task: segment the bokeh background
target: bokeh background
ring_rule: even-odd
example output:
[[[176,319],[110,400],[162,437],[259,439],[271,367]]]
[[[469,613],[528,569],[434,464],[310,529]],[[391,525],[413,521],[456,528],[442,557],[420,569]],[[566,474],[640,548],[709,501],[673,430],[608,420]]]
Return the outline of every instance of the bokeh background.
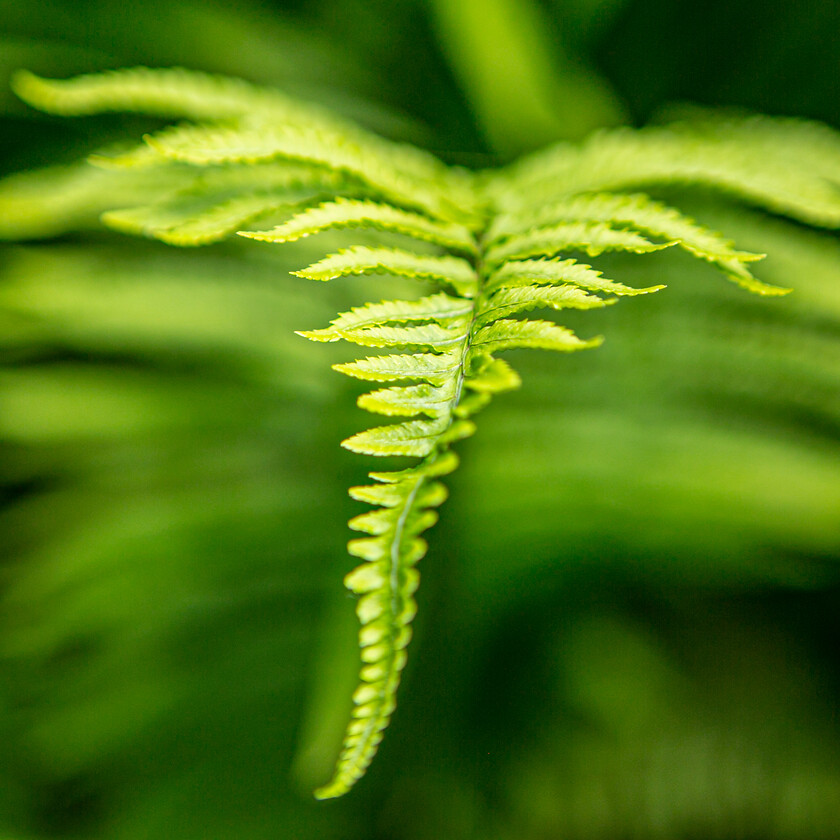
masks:
[[[603,349],[567,358],[517,354],[525,385],[484,412],[476,437],[460,446],[463,462],[421,568],[420,612],[396,715],[368,776],[340,802],[315,803],[310,790],[329,776],[348,714],[357,669],[353,604],[342,588],[346,518],[359,511],[344,489],[363,481],[366,464],[337,445],[367,422],[354,405],[355,386],[328,368],[348,350],[306,343],[292,331],[323,326],[338,309],[392,292],[381,279],[312,285],[286,273],[307,263],[308,245],[279,249],[235,242],[190,251],[121,237],[91,224],[55,240],[5,244],[0,251],[0,839],[134,840],[348,840],[710,838],[836,840],[840,828],[840,241],[787,222],[696,195],[677,201],[748,249],[771,253],[757,273],[797,291],[786,299],[753,299],[678,253],[598,263],[628,283],[668,282],[668,291],[575,318],[582,335],[607,334]],[[840,4],[831,0],[705,0],[305,0],[278,2],[0,0],[0,173],[68,160],[154,125],[136,116],[59,120],[33,113],[10,95],[7,76],[19,66],[55,77],[119,66],[182,66],[237,75],[324,103],[391,137],[411,140],[458,164],[488,167],[559,138],[577,139],[599,126],[654,120],[679,101],[804,116],[840,126]]]

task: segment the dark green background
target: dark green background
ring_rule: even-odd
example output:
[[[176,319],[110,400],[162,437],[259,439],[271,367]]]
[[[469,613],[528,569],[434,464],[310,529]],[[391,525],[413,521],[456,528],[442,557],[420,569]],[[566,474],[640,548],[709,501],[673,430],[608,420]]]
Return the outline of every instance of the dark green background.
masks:
[[[604,348],[569,358],[517,353],[524,389],[500,399],[480,418],[423,563],[420,608],[397,713],[368,776],[344,800],[316,804],[309,792],[329,775],[345,723],[357,665],[352,600],[343,592],[345,520],[359,510],[344,489],[364,479],[366,463],[337,444],[368,421],[352,404],[357,388],[328,369],[352,351],[304,342],[292,331],[324,326],[337,309],[394,292],[384,279],[317,285],[288,276],[324,245],[281,251],[237,243],[183,251],[98,230],[0,250],[0,479],[0,839],[247,840],[266,838],[553,840],[557,838],[837,838],[840,832],[840,242],[740,207],[676,196],[697,217],[769,256],[759,276],[797,290],[784,300],[752,298],[677,254],[599,262],[628,283],[667,282],[667,291],[573,319],[581,335],[606,334]],[[840,128],[840,2],[599,0],[456,4],[472,26],[446,27],[439,3],[410,0],[329,0],[287,3],[1,1],[0,13],[0,170],[7,172],[68,159],[155,125],[132,116],[63,121],[33,113],[8,93],[8,73],[18,67],[58,76],[124,65],[183,66],[238,75],[329,104],[390,136],[413,140],[453,162],[482,167],[609,120],[643,123],[684,101],[820,119]],[[487,15],[505,5],[536,25],[500,41]],[[501,55],[534,82],[505,98]]]

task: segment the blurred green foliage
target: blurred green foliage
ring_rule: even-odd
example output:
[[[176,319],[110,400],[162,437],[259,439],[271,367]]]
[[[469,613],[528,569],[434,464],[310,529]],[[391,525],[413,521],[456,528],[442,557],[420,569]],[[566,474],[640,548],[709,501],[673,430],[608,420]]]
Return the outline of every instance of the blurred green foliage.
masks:
[[[0,836],[12,838],[313,838],[421,840],[428,838],[835,838],[840,830],[840,630],[840,242],[765,216],[711,201],[693,207],[698,219],[736,235],[739,246],[772,254],[756,271],[763,279],[796,289],[786,300],[749,299],[679,254],[600,260],[629,283],[668,282],[667,292],[586,315],[609,340],[597,353],[558,359],[522,354],[524,389],[494,403],[464,457],[423,569],[417,636],[390,736],[359,790],[338,803],[316,804],[309,791],[329,775],[346,719],[356,668],[354,615],[339,580],[350,567],[343,521],[356,510],[342,488],[362,480],[364,467],[336,442],[361,427],[350,384],[328,370],[342,350],[306,344],[292,330],[323,326],[337,309],[385,294],[382,280],[318,287],[287,275],[306,254],[229,244],[188,252],[92,230],[56,241],[4,246],[0,255],[0,435],[4,538],[0,552]],[[453,161],[479,166],[622,117],[646,121],[675,98],[802,115],[839,125],[840,5],[820,0],[686,4],[649,0],[551,0],[511,3],[332,0],[278,4],[65,2],[0,3],[0,91],[16,67],[57,75],[135,64],[185,66],[234,74],[319,100],[391,136],[409,137]],[[2,170],[66,160],[146,126],[134,116],[58,122],[29,111],[2,92]],[[490,16],[495,9],[517,25],[508,43]]]

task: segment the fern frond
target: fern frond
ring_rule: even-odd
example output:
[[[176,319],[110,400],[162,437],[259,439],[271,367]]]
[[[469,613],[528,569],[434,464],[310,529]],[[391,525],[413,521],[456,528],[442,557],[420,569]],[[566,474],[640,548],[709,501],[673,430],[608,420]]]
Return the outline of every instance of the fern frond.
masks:
[[[609,224],[598,222],[562,222],[552,226],[512,235],[503,241],[490,247],[487,251],[487,261],[497,263],[510,259],[519,259],[534,256],[551,256],[566,251],[584,251],[592,258],[606,251],[622,251],[639,254],[660,250],[675,245],[676,241],[656,244],[636,232],[614,228]]]
[[[68,166],[53,167],[35,172],[14,175],[0,183],[0,240],[31,239],[58,235],[70,230],[85,228],[94,224],[103,211],[129,203],[147,201],[182,185],[181,173],[174,171],[156,171],[150,175],[133,172],[111,173],[102,171],[84,162]]]
[[[275,191],[253,192],[222,199],[215,197],[209,200],[193,196],[186,196],[160,204],[145,205],[106,212],[101,217],[103,223],[121,232],[155,238],[172,245],[193,246],[208,244],[225,238],[250,220],[267,212],[293,207],[317,197],[311,192],[292,192],[283,189]]]
[[[695,122],[636,130],[620,129],[598,133],[579,147],[568,144],[556,146],[514,164],[503,179],[494,183],[497,199],[504,208],[534,206],[581,193],[653,184],[697,184],[717,189],[735,197],[810,224],[828,227],[840,227],[840,205],[834,144],[824,139],[818,146],[821,152],[813,157],[806,138],[830,136],[802,121],[762,119],[757,143],[755,125],[749,120],[729,123],[724,133]]]
[[[603,338],[599,337],[585,341],[580,339],[570,330],[557,326],[551,322],[538,320],[522,320],[500,319],[481,329],[476,334],[472,343],[473,348],[480,348],[482,352],[490,353],[505,349],[528,348],[537,348],[564,351],[580,350],[598,346],[603,342]]]
[[[605,306],[616,302],[616,298],[603,299],[597,296],[588,294],[576,286],[570,285],[549,286],[530,285],[524,286],[503,287],[491,295],[481,313],[476,316],[477,323],[485,324],[513,314],[538,308],[561,310],[566,308],[581,309],[589,309]]]
[[[390,326],[376,326],[363,329],[349,329],[340,331],[340,337],[348,341],[362,346],[378,348],[391,347],[425,347],[440,351],[446,350],[463,342],[469,333],[464,326],[448,328],[433,323],[410,327]],[[315,335],[317,341],[322,337]],[[307,338],[312,336],[301,333]]]
[[[336,135],[296,126],[283,128],[246,126],[236,127],[184,125],[162,131],[145,139],[148,144],[162,158],[202,166],[230,163],[257,163],[281,158],[315,164],[344,173],[365,183],[385,199],[421,209],[440,219],[460,221],[465,216],[448,196],[447,183],[453,181],[431,155],[416,156],[408,148],[382,142],[382,148],[359,145],[351,135]]]
[[[234,165],[200,168],[168,163],[161,166],[159,157],[155,171],[169,172],[174,182],[181,185],[163,200],[106,212],[101,217],[104,224],[123,232],[151,237],[174,245],[202,245],[223,239],[244,225],[268,213],[282,209],[297,210],[299,205],[307,205],[327,194],[333,194],[341,190],[353,190],[354,186],[336,173],[317,167],[285,162],[281,164],[271,163],[256,167]],[[119,177],[121,168],[108,164],[106,168],[115,170],[110,177]],[[143,179],[143,173],[135,173],[133,177]]]
[[[336,341],[341,339],[347,331],[364,329],[393,322],[430,321],[445,321],[470,315],[472,311],[472,303],[443,293],[438,293],[433,295],[413,301],[388,301],[380,303],[370,303],[341,314],[331,322],[330,327],[324,329],[311,331],[298,331],[299,335],[318,341]]]
[[[420,255],[394,248],[376,248],[364,246],[354,246],[322,259],[307,268],[292,273],[300,277],[324,281],[350,275],[375,274],[391,274],[408,278],[436,280],[448,284],[458,293],[466,297],[472,297],[477,290],[478,279],[470,263],[460,257]]]
[[[659,285],[642,288],[634,288],[603,277],[600,271],[594,270],[589,265],[581,264],[572,259],[553,259],[551,260],[524,260],[507,262],[491,274],[486,283],[485,291],[492,291],[502,287],[529,286],[533,284],[570,284],[588,290],[621,296],[646,294],[660,290],[665,286]]]
[[[319,281],[350,275],[386,274],[423,280],[436,288],[417,300],[388,300],[352,308],[323,328],[299,333],[318,342],[344,341],[392,351],[332,366],[339,372],[378,386],[357,398],[360,408],[399,421],[363,430],[342,442],[347,449],[368,455],[420,459],[404,470],[369,473],[374,484],[351,488],[350,495],[374,508],[352,519],[349,527],[366,535],[349,541],[348,552],[363,562],[344,581],[356,595],[362,665],[353,710],[333,779],[316,793],[319,799],[342,795],[366,772],[391,717],[416,610],[417,564],[428,548],[420,535],[433,525],[447,492],[439,479],[457,468],[453,445],[476,431],[472,418],[495,394],[518,388],[521,380],[510,365],[493,354],[523,347],[567,352],[597,347],[602,338],[583,339],[555,322],[514,316],[536,310],[595,309],[664,288],[659,284],[633,289],[566,255],[567,251],[646,253],[675,246],[716,267],[741,286],[764,295],[785,292],[757,280],[747,267],[762,256],[738,250],[727,238],[648,196],[623,190],[641,185],[702,185],[811,224],[840,228],[840,142],[834,132],[808,123],[773,120],[728,120],[599,133],[581,145],[561,144],[496,173],[473,174],[447,167],[430,153],[380,138],[321,110],[242,83],[183,71],[138,69],[54,83],[19,74],[16,87],[28,101],[54,113],[79,114],[121,109],[196,120],[159,131],[131,152],[94,158],[101,169],[68,170],[64,201],[51,206],[51,189],[62,177],[7,182],[0,190],[0,208],[23,208],[24,224],[1,223],[0,232],[15,236],[63,230],[93,212],[109,211],[103,219],[112,227],[178,244],[202,244],[238,230],[243,237],[279,244],[331,230],[358,227],[411,237],[436,253],[356,245],[327,256],[294,274]],[[241,230],[261,213],[295,204],[295,214],[270,230]],[[140,195],[111,195],[118,184],[135,185]]]
[[[836,132],[824,125],[799,118],[769,117],[757,114],[741,114],[725,110],[721,112],[695,106],[687,107],[682,106],[682,113],[672,124],[675,129],[698,133],[715,142],[723,141],[750,148],[758,155],[787,158],[797,166],[807,169],[835,184],[840,184],[840,141]]]
[[[167,118],[183,118],[195,120],[217,120],[227,118],[313,124],[344,130],[355,126],[325,109],[293,99],[276,90],[258,87],[242,80],[178,68],[161,69],[138,67],[80,76],[67,80],[44,79],[26,71],[17,71],[12,80],[12,86],[19,97],[40,110],[59,115],[70,116],[90,115],[111,111],[131,111]]]
[[[295,138],[312,146],[313,159],[335,169],[343,169],[330,158],[330,148],[345,147],[345,162],[365,160],[376,168],[386,162],[396,171],[421,181],[447,180],[451,191],[457,192],[456,185],[464,176],[446,167],[432,155],[411,145],[389,141],[324,108],[289,97],[277,90],[258,87],[241,80],[181,69],[154,69],[140,67],[82,76],[67,80],[44,79],[26,71],[15,73],[13,87],[19,96],[33,106],[50,113],[79,116],[117,110],[138,112],[162,117],[226,123],[233,135],[217,134],[205,129],[196,132],[184,125],[156,137],[158,151],[165,149],[171,155],[189,155],[189,148],[197,145],[205,131],[206,156],[224,156],[226,135],[230,143],[239,131],[241,161],[281,156],[310,160]],[[190,163],[206,162],[196,146]],[[266,142],[287,146],[287,150],[266,147]],[[235,151],[227,147],[227,159],[235,159]],[[318,155],[329,159],[320,161]]]
[[[313,163],[360,178],[387,198],[418,207],[444,219],[461,220],[465,215],[458,205],[467,206],[468,178],[461,172],[447,168],[432,155],[413,146],[388,141],[318,107],[301,103],[275,91],[255,87],[245,82],[178,69],[160,70],[139,68],[61,80],[45,80],[25,71],[16,75],[14,85],[19,96],[34,106],[56,114],[81,115],[113,110],[131,110],[166,117],[183,117],[195,120],[226,121],[226,126],[181,125],[145,138],[155,155],[196,165],[240,162],[251,163],[281,158]],[[139,147],[136,151],[113,158],[105,165],[130,166],[154,163],[147,148]]]
[[[333,779],[314,794],[318,799],[342,796],[364,774],[374,755],[396,705],[396,693],[406,660],[405,650],[411,638],[410,624],[417,610],[414,596],[420,580],[415,565],[426,554],[427,544],[419,535],[435,523],[437,516],[432,510],[446,500],[446,488],[435,479],[454,471],[458,461],[451,452],[444,452],[409,470],[387,473],[371,473],[371,477],[381,484],[351,488],[350,495],[355,499],[379,506],[379,510],[351,519],[351,527],[374,535],[350,541],[348,551],[365,562],[345,578],[345,585],[361,597],[357,604],[357,613],[361,625],[359,640],[363,665],[360,672],[361,683],[352,696],[355,706]]]
[[[366,184],[385,199],[422,210],[436,218],[460,222],[470,218],[459,206],[462,180],[431,155],[411,147],[382,140],[361,142],[356,135],[319,131],[308,126],[245,126],[239,127],[182,125],[145,137],[147,144],[163,158],[203,166],[225,163],[257,163],[281,158],[315,164],[344,173]]]
[[[15,175],[0,183],[0,239],[24,239],[50,236],[94,225],[104,212],[105,223],[130,233],[166,239],[166,232],[175,226],[197,219],[203,212],[225,214],[221,207],[229,201],[233,228],[222,231],[224,224],[207,222],[212,228],[221,225],[219,232],[195,244],[202,244],[233,232],[260,212],[248,209],[260,203],[259,196],[266,196],[265,206],[298,203],[304,190],[309,199],[344,191],[360,191],[360,186],[335,172],[319,167],[287,162],[252,167],[236,165],[200,168],[164,161],[149,150],[154,164],[140,169],[99,165],[110,158],[95,155],[96,165],[84,162]],[[182,242],[176,235],[174,244],[191,244],[187,235]]]
[[[357,402],[360,407],[370,412],[390,416],[404,416],[408,417],[424,414],[433,418],[441,416],[452,399],[453,394],[444,387],[437,387],[424,383],[417,385],[386,388],[362,395]]]
[[[442,384],[460,369],[461,363],[460,357],[456,354],[424,354],[374,356],[352,362],[333,365],[333,369],[357,379],[380,382],[407,380],[420,380],[435,384]]]
[[[703,258],[721,269],[728,278],[751,291],[764,295],[786,294],[789,290],[763,283],[754,277],[744,264],[762,259],[765,255],[739,251],[725,237],[698,224],[675,209],[656,201],[643,194],[616,194],[603,193],[593,195],[585,194],[534,209],[530,208],[497,216],[489,232],[489,239],[498,243],[491,252],[520,257],[543,253],[549,255],[555,229],[565,238],[568,228],[575,224],[618,224],[630,226],[646,234],[667,239],[697,257]],[[590,246],[588,253],[594,257]]]
[[[521,211],[496,216],[487,237],[493,241],[527,233],[535,228],[548,227],[566,222],[602,223],[627,225],[646,234],[675,241],[694,255],[712,261],[723,259],[737,259],[747,262],[759,260],[766,256],[735,250],[731,242],[718,233],[699,225],[676,209],[654,200],[644,194],[599,193],[579,195],[541,207],[525,208]]]
[[[340,198],[308,209],[269,231],[240,231],[239,235],[257,240],[278,243],[294,241],[330,229],[349,227],[363,227],[402,234],[471,255],[476,253],[476,243],[469,229],[463,225],[432,220],[422,215],[397,208],[391,205],[368,201]]]

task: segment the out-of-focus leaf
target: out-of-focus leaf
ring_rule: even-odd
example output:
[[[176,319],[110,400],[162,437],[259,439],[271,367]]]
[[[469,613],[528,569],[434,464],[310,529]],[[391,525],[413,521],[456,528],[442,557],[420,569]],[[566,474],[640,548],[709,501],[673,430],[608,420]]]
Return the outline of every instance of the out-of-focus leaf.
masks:
[[[493,149],[507,155],[537,148],[559,139],[580,139],[596,128],[621,123],[624,113],[608,83],[589,68],[584,68],[576,56],[563,52],[559,45],[551,42],[539,5],[531,0],[465,0],[455,3],[444,0],[428,0],[429,11],[438,30],[441,44],[472,106],[476,117]]]

